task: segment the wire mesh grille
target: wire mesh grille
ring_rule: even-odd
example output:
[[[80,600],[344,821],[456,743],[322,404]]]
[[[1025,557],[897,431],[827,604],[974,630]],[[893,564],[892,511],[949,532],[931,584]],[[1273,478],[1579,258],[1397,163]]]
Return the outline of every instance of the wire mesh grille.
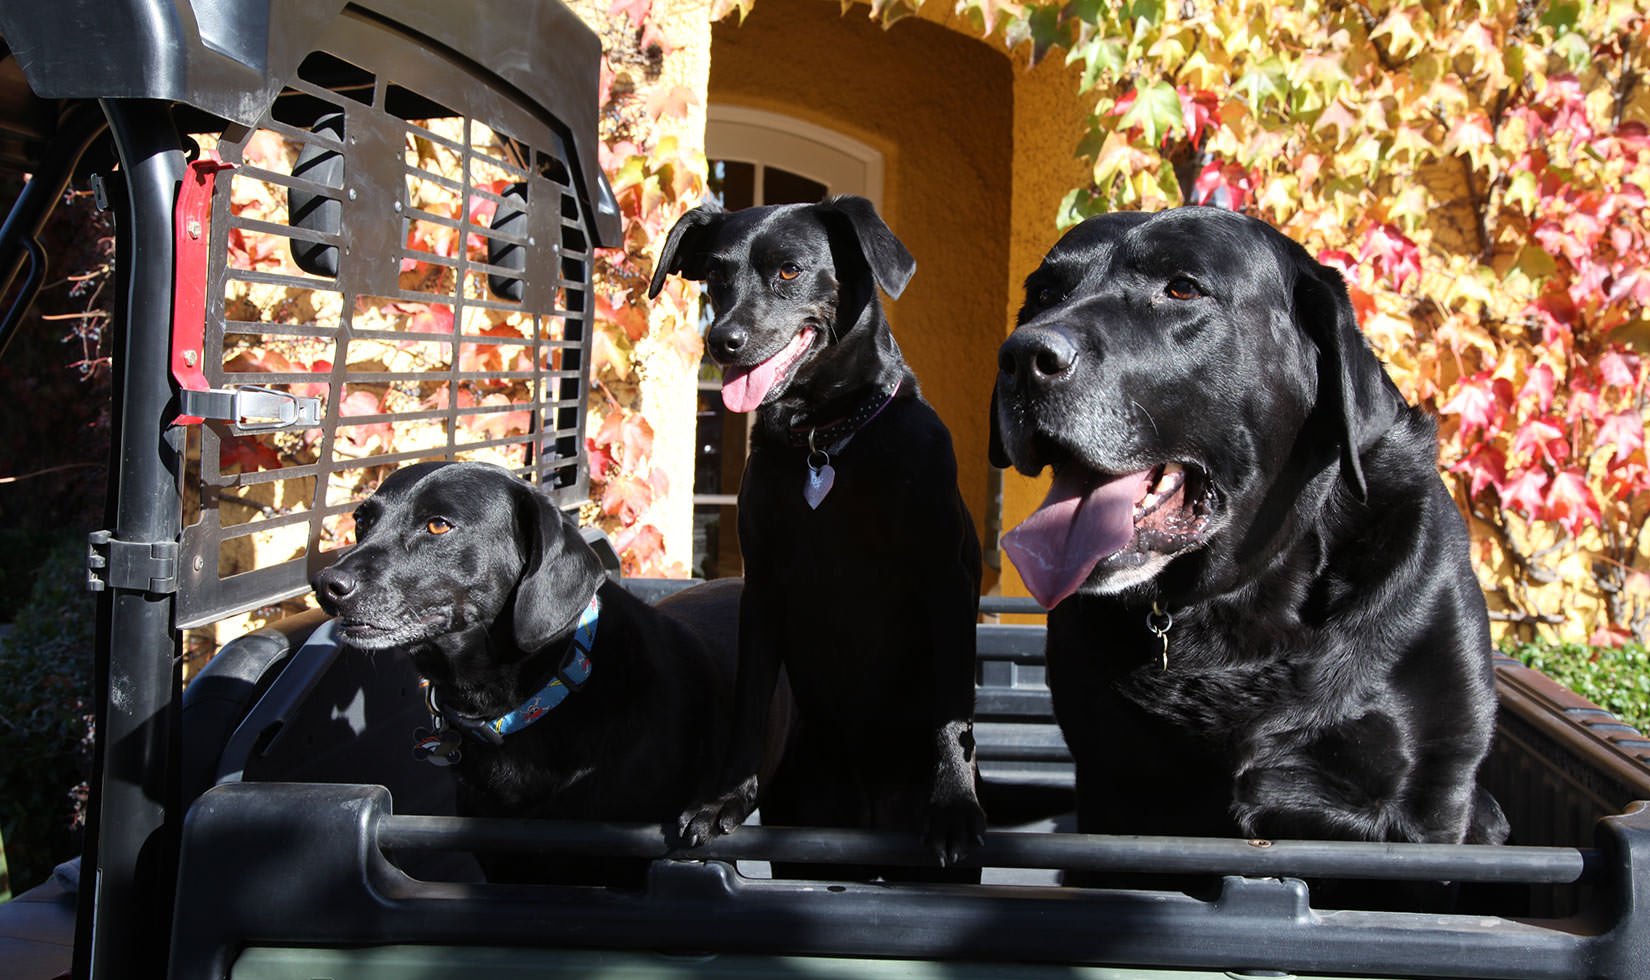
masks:
[[[263,432],[229,420],[191,427],[184,479],[186,509],[178,625],[194,626],[300,594],[311,575],[354,541],[351,511],[393,468],[427,459],[486,460],[512,469],[570,507],[589,493],[582,455],[590,261],[589,208],[574,188],[566,142],[553,123],[488,86],[486,75],[430,50],[385,44],[380,25],[345,19],[326,50],[312,55],[258,125],[194,136],[203,149],[235,167],[218,176],[212,206],[203,368],[213,389],[256,385],[319,401],[320,426]]]

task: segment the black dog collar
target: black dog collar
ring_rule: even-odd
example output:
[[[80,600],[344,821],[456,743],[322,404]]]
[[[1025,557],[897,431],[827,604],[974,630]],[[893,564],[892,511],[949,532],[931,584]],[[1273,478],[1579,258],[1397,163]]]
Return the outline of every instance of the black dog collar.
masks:
[[[839,452],[849,439],[878,415],[897,395],[902,385],[900,381],[891,386],[877,389],[846,417],[815,425],[808,424],[804,415],[800,412],[792,418],[789,429],[789,441],[792,446],[825,446],[832,452]]]

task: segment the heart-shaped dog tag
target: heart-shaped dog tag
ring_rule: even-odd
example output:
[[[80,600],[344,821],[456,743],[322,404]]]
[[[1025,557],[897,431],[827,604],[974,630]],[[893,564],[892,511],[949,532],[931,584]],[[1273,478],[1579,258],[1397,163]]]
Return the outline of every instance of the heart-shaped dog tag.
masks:
[[[835,475],[834,468],[828,463],[815,467],[811,462],[808,467],[808,473],[803,490],[804,499],[811,509],[816,509],[829,493],[834,483]]]

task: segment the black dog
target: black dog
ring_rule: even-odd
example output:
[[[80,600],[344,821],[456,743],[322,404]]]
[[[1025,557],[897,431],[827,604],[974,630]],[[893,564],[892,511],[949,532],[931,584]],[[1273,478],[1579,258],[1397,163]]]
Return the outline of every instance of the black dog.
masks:
[[[672,228],[651,283],[654,296],[670,273],[704,281],[717,317],[705,336],[708,350],[724,368],[723,399],[730,410],[757,412],[739,499],[739,533],[747,578],[742,609],[736,731],[760,732],[761,714],[783,665],[799,707],[799,739],[763,799],[766,823],[905,828],[922,834],[943,865],[956,862],[984,832],[973,757],[974,635],[980,577],[980,554],[973,524],[956,486],[956,464],[949,434],[921,394],[884,317],[877,287],[897,298],[915,269],[915,262],[865,199],[843,196],[817,204],[753,208],[733,213],[695,208]],[[685,811],[681,825],[684,839],[701,840],[736,827],[753,805],[755,759],[747,755],[728,771],[718,794]]]
[[[674,832],[677,815],[725,767],[736,657],[737,583],[715,583],[691,589],[653,608],[610,581],[574,523],[543,495],[502,468],[480,463],[423,463],[397,470],[355,512],[358,543],[343,559],[314,577],[314,589],[343,643],[360,650],[405,652],[429,684],[436,718],[418,750],[438,764],[454,763],[460,813],[473,816],[545,817],[658,824]],[[645,863],[570,858],[539,862],[484,854],[482,865],[491,880],[552,880],[569,883],[639,884]],[[777,760],[787,714],[783,702],[771,713],[776,742],[753,747],[746,755]]]
[[[1209,207],[1113,215],[1088,220],[1064,236],[1029,278],[1017,329],[1002,346],[993,411],[992,462],[1032,475],[1052,466],[1054,484],[1042,508],[1002,542],[1049,615],[1048,674],[1058,720],[1077,763],[1080,829],[1087,832],[1437,842],[1502,842],[1508,829],[1498,805],[1476,782],[1497,715],[1485,606],[1472,570],[1464,524],[1435,470],[1435,427],[1427,415],[1405,403],[1360,335],[1343,281],[1292,241],[1259,221]]]

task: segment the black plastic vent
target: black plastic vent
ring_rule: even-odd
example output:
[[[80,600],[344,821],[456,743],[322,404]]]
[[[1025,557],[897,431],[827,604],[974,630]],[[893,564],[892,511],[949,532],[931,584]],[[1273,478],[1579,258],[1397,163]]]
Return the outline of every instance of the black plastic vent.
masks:
[[[561,136],[548,121],[437,51],[383,43],[383,25],[345,17],[257,125],[197,136],[204,150],[235,166],[217,177],[210,232],[203,369],[213,389],[258,386],[317,401],[319,426],[262,431],[220,420],[192,428],[186,459],[186,524],[180,563],[179,626],[196,626],[304,593],[310,576],[353,542],[352,510],[393,468],[426,459],[480,459],[502,464],[550,491],[563,506],[575,506],[589,495],[583,455],[591,222]]]

